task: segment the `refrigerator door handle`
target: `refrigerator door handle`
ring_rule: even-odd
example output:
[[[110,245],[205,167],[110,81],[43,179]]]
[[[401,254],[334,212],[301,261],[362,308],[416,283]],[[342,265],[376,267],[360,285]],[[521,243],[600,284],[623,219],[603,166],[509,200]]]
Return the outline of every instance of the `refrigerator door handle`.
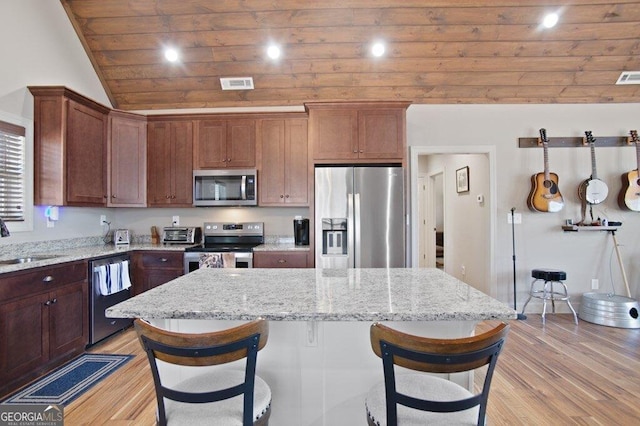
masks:
[[[354,212],[354,193],[347,193],[347,235],[348,243],[347,250],[348,268],[353,266],[355,240],[355,229],[354,225],[355,221]]]
[[[355,192],[354,197],[354,246],[355,250],[354,254],[355,264],[355,268],[361,268],[361,256],[360,252],[361,244],[361,233],[360,200],[360,194]]]

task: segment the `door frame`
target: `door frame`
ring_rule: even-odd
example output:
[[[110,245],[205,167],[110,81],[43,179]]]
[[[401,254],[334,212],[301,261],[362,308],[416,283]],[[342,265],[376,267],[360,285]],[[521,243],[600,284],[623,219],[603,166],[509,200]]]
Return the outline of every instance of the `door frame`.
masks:
[[[490,212],[489,227],[489,240],[488,244],[489,254],[488,276],[486,278],[490,284],[490,296],[497,297],[497,287],[495,257],[497,205],[495,196],[497,188],[496,171],[496,147],[492,145],[479,145],[475,146],[409,146],[410,160],[410,177],[409,181],[410,189],[410,251],[411,267],[419,267],[419,240],[413,236],[420,235],[419,212],[418,204],[420,199],[418,192],[419,156],[442,154],[448,155],[459,154],[483,154],[488,156],[489,164],[489,184],[490,192],[485,197]]]

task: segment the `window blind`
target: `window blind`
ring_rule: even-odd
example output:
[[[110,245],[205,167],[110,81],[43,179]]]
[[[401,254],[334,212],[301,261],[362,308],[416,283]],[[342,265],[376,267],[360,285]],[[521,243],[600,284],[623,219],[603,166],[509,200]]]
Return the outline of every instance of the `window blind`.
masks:
[[[25,128],[13,124],[0,121],[0,217],[6,221],[24,221],[25,197]]]

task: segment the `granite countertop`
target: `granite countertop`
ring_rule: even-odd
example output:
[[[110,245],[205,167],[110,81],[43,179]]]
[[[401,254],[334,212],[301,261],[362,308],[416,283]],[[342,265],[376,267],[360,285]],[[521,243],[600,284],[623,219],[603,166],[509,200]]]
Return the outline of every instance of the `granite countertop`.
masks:
[[[109,308],[106,312],[108,317],[246,320],[262,317],[269,320],[300,321],[313,320],[336,321],[424,321],[516,319],[516,312],[507,306],[438,269],[405,268],[389,269],[375,269],[199,269]]]
[[[49,258],[25,263],[5,265],[0,265],[0,274],[5,273],[58,264],[68,262],[110,256],[116,254],[142,250],[184,251],[186,245],[167,245],[144,243],[116,246],[113,243],[97,245],[74,247],[68,247],[58,246],[52,247],[48,250],[42,247],[18,254],[14,253],[0,256],[0,261],[10,259],[21,257],[44,256],[53,256]]]
[[[18,258],[38,256],[52,256],[48,258],[29,262],[5,265],[0,264],[0,274],[80,260],[104,257],[124,252],[143,250],[183,251],[192,245],[178,244],[152,244],[148,242],[139,242],[126,245],[116,246],[112,243],[89,243],[92,245],[75,245],[73,240],[53,240],[24,245],[17,247],[7,247],[0,256],[0,261]],[[270,237],[265,243],[254,248],[254,251],[268,252],[273,251],[310,251],[310,246],[295,246],[293,238]]]
[[[306,252],[310,251],[310,246],[296,246],[293,241],[276,242],[272,243],[267,243],[257,246],[253,248],[253,252],[258,252],[281,251],[301,251]]]

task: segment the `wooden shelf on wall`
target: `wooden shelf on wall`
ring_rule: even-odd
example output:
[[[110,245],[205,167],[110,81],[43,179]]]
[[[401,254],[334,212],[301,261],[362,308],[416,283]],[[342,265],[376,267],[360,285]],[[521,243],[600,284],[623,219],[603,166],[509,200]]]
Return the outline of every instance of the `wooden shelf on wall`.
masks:
[[[563,147],[589,147],[589,145],[584,137],[552,137],[548,139],[548,148]],[[624,136],[620,136],[616,137],[595,137],[597,147],[610,147],[633,146],[633,143],[630,137]],[[518,138],[519,148],[537,148],[542,146],[541,140],[539,138],[532,137],[528,138]]]
[[[567,231],[571,232],[586,231],[616,231],[618,228],[618,226],[592,226],[584,225],[586,226],[572,225],[563,225],[562,227],[563,231],[567,232]]]

